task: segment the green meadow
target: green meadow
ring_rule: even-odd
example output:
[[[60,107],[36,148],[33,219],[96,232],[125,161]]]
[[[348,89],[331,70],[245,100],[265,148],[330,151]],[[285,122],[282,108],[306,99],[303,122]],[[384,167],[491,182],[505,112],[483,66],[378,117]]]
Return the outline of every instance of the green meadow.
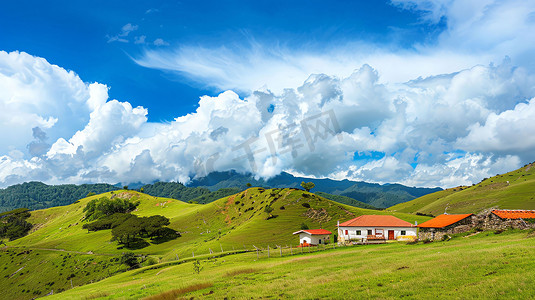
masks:
[[[91,283],[124,271],[125,266],[119,261],[124,252],[132,252],[144,258],[144,265],[159,263],[170,263],[179,260],[204,257],[213,252],[228,254],[257,248],[298,245],[298,237],[291,234],[305,225],[311,228],[324,228],[336,233],[336,223],[365,214],[392,214],[412,223],[426,221],[428,217],[358,208],[341,204],[298,189],[273,189],[252,188],[204,205],[187,203],[173,199],[155,197],[134,191],[122,190],[84,198],[71,205],[34,211],[27,220],[35,226],[26,237],[9,242],[0,254],[3,263],[8,267],[0,275],[8,279],[17,268],[24,267],[22,274],[28,283],[24,285],[14,284],[9,280],[2,281],[0,286],[3,290],[10,289],[9,298],[27,299],[69,289],[73,286]],[[81,227],[86,223],[83,210],[89,201],[103,196],[124,198],[141,202],[133,214],[140,216],[162,215],[170,219],[170,227],[180,232],[181,236],[176,239],[161,243],[152,243],[146,247],[138,249],[128,249],[111,240],[111,230],[89,232]],[[72,263],[62,262],[66,254],[73,258]],[[54,272],[58,265],[63,265],[62,272]],[[77,265],[91,260],[91,265]],[[24,258],[24,260],[10,260],[11,257]],[[266,207],[271,207],[270,213],[266,212]]]
[[[199,259],[201,271],[197,273],[191,260],[177,265],[163,264],[126,272],[103,280],[99,282],[78,287],[50,297],[50,299],[133,299],[152,297],[147,299],[197,299],[202,298],[229,299],[272,298],[276,299],[365,298],[394,299],[402,298],[415,299],[437,298],[442,299],[498,299],[503,298],[534,299],[535,293],[535,233],[524,231],[511,231],[498,234],[489,231],[473,235],[457,236],[448,241],[429,243],[408,244],[395,242],[386,244],[344,247],[307,254],[257,259],[255,253],[245,253],[216,258]]]
[[[298,189],[273,189],[252,188],[204,205],[187,203],[173,199],[155,197],[129,190],[115,191],[82,199],[71,205],[36,211],[27,220],[35,226],[27,236],[7,243],[0,253],[1,270],[0,295],[7,299],[31,299],[49,294],[49,299],[135,299],[148,297],[152,299],[203,298],[227,299],[264,298],[286,299],[347,298],[475,298],[535,298],[535,231],[519,231],[467,233],[455,236],[450,241],[411,244],[395,242],[385,244],[336,247],[331,243],[319,251],[308,253],[309,249],[295,248],[299,239],[292,234],[304,225],[310,228],[324,228],[336,233],[336,223],[365,214],[390,214],[412,223],[427,221],[429,217],[397,211],[378,211],[347,206]],[[111,230],[89,232],[81,227],[86,223],[83,210],[88,202],[104,196],[125,198],[141,203],[133,213],[139,216],[162,215],[170,219],[170,227],[182,233],[179,238],[138,249],[128,249],[111,240]],[[129,271],[121,259],[125,252],[134,252],[142,261],[141,268]],[[469,189],[442,191],[453,195]],[[522,183],[510,181],[512,187]],[[492,184],[484,181],[482,187]],[[505,173],[501,178],[512,177]]]

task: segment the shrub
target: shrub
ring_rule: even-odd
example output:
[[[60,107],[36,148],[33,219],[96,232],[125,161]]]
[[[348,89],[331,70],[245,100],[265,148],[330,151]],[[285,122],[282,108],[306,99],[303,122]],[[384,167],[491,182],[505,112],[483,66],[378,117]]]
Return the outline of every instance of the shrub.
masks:
[[[304,223],[302,223],[300,228],[302,229],[300,230],[305,230],[309,229],[308,225],[303,222]]]
[[[302,206],[306,208],[310,208],[310,204],[305,202],[306,203],[302,203]]]
[[[281,205],[280,210],[285,210],[285,208],[286,207],[282,206]]]
[[[139,267],[139,262],[137,256],[132,252],[127,252],[123,254],[120,259],[120,263],[123,264],[127,265],[130,269],[134,269]]]
[[[500,234],[504,232],[504,230],[503,229],[499,229],[499,230],[494,231],[494,234]]]

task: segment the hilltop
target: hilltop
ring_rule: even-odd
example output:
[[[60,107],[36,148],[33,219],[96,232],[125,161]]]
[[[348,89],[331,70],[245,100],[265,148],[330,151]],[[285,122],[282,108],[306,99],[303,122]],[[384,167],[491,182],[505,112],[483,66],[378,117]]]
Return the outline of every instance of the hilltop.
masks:
[[[252,174],[240,174],[234,171],[226,172],[214,172],[205,177],[194,180],[187,186],[196,187],[203,187],[214,191],[223,188],[236,188],[245,189],[247,183],[251,183],[252,185],[267,188],[299,188],[302,181],[309,182],[313,182],[315,185],[314,191],[323,192],[329,194],[347,197],[378,208],[385,208],[400,203],[412,200],[418,197],[431,193],[442,190],[441,188],[426,188],[410,187],[399,184],[385,184],[369,183],[361,181],[341,180],[335,180],[327,178],[319,179],[299,177],[284,172],[267,180],[254,178]]]
[[[444,213],[476,213],[488,208],[515,209],[535,209],[535,163],[530,163],[519,169],[503,174],[499,174],[490,178],[486,178],[479,183],[471,186],[463,186],[452,188],[426,195],[411,201],[390,207],[388,210],[394,212],[419,213],[437,215]]]

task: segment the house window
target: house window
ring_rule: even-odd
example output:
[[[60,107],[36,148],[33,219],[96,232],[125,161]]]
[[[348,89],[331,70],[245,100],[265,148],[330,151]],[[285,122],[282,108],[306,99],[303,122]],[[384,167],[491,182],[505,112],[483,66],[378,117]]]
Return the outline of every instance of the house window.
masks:
[[[348,235],[348,230],[345,230],[345,235]]]
[[[401,233],[401,235],[406,235],[406,231],[402,230]]]
[[[361,230],[357,230],[356,233],[356,235],[361,235]]]
[[[367,235],[373,235],[372,230],[367,230]]]

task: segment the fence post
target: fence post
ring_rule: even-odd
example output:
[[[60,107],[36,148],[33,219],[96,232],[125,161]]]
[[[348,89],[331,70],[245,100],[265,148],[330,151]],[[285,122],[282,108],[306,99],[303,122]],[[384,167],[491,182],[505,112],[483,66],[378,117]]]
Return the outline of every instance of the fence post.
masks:
[[[270,251],[269,244],[267,248],[268,252],[268,258],[270,258]]]
[[[221,243],[220,245],[221,249],[221,253],[223,253],[223,249]]]
[[[293,253],[292,246],[290,244],[291,255],[293,255]]]
[[[280,251],[280,255],[282,258],[282,246],[279,246]]]

